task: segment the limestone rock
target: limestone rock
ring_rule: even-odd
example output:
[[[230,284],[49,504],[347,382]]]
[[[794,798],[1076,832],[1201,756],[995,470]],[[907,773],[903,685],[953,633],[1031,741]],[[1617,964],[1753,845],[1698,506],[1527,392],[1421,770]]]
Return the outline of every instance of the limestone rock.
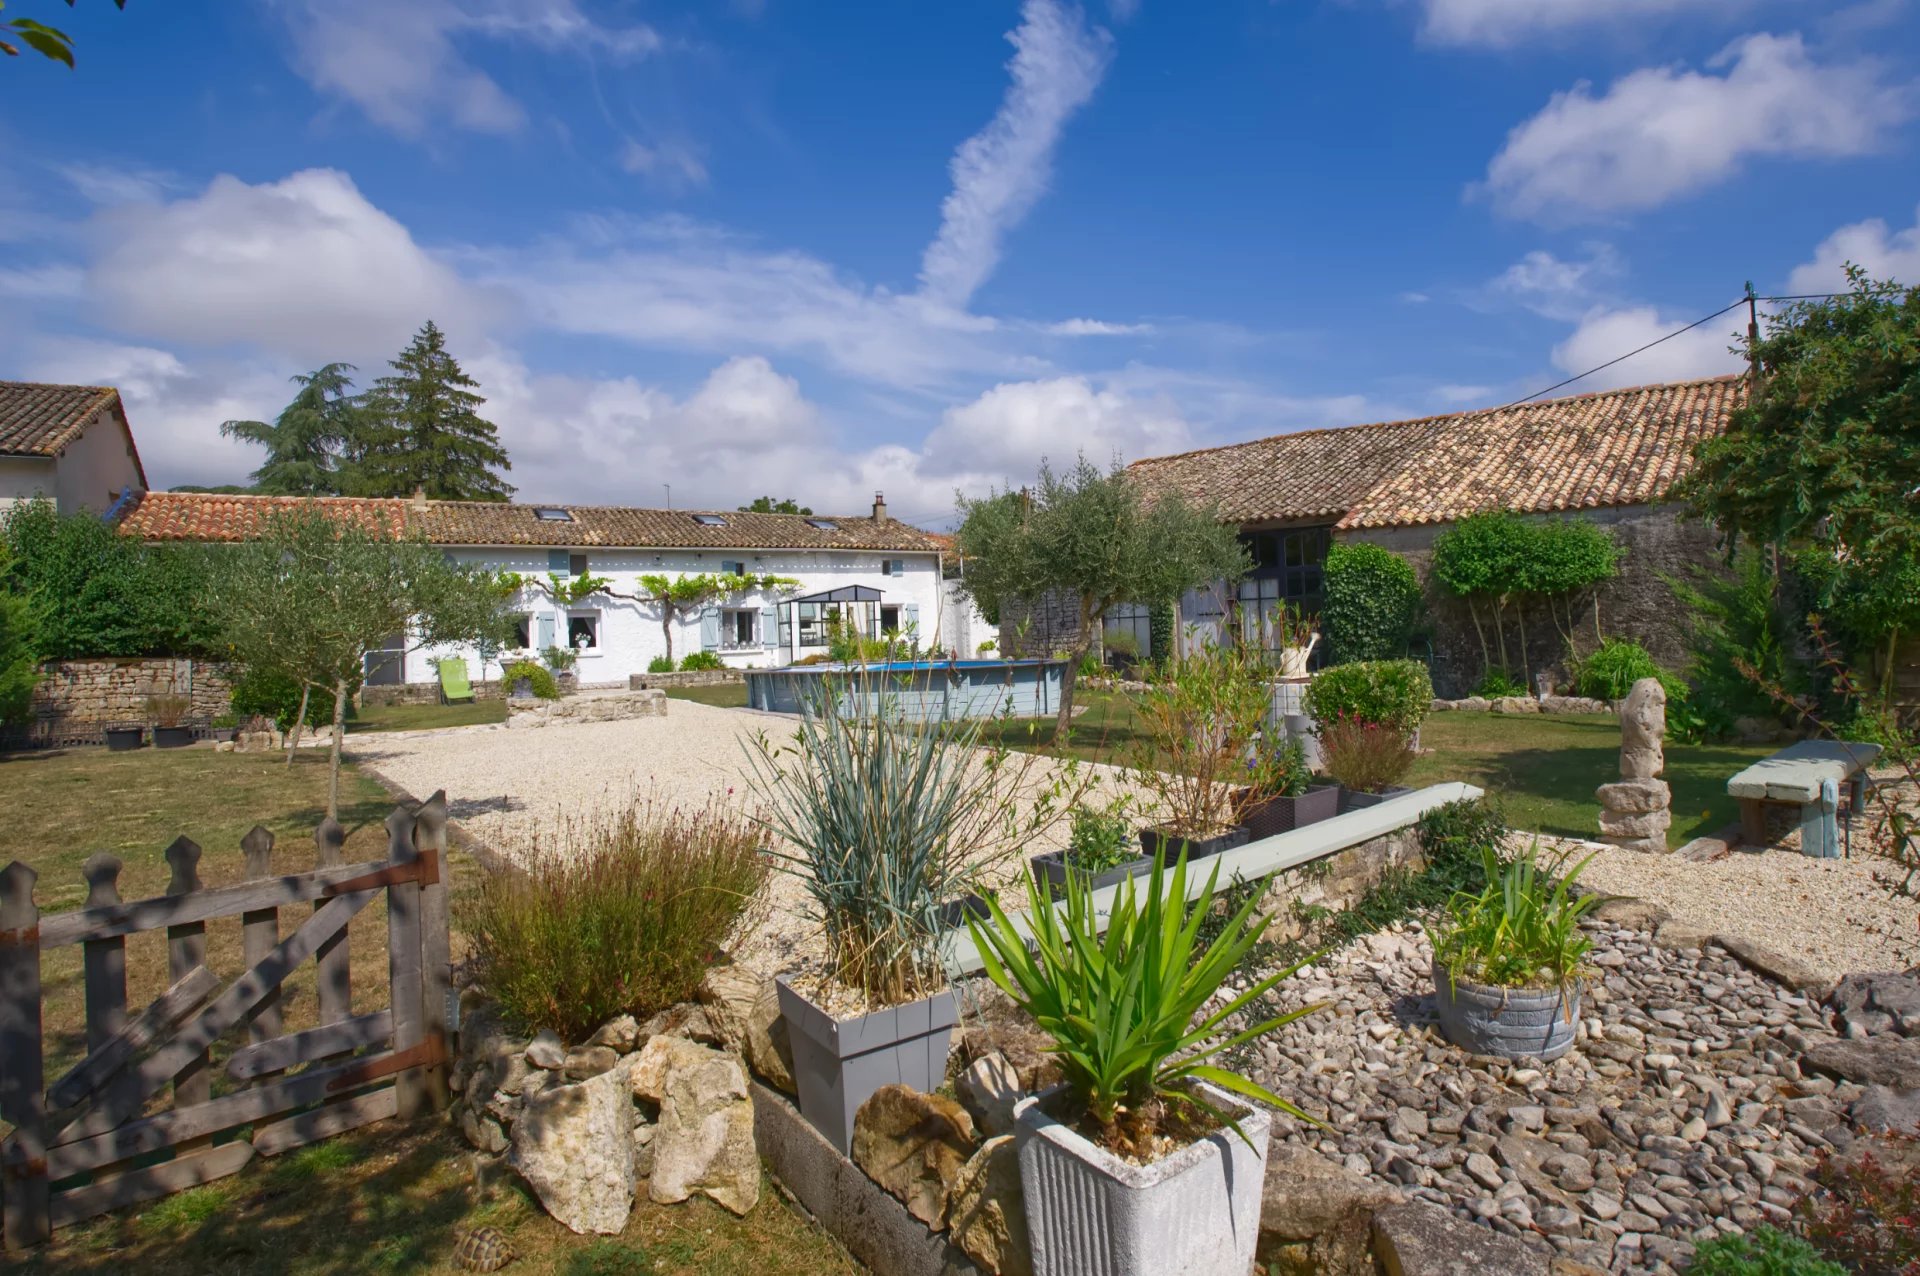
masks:
[[[715,1051],[710,1048],[684,1038],[664,1035],[650,1038],[634,1058],[630,1073],[631,1090],[635,1096],[657,1105],[664,1102],[669,1078],[676,1069],[701,1067]]]
[[[706,1015],[724,1045],[740,1054],[754,1074],[787,1094],[796,1094],[787,1024],[780,1012],[775,982],[741,966],[731,965],[709,969],[697,993],[706,1010]]]
[[[499,1122],[490,1116],[469,1107],[461,1112],[459,1122],[462,1133],[470,1145],[482,1152],[495,1156],[507,1148],[507,1140]]]
[[[642,1119],[636,1125],[632,1134],[634,1148],[635,1172],[637,1178],[651,1178],[654,1164],[654,1138],[658,1127],[652,1122]]]
[[[1375,1269],[1371,1254],[1371,1232],[1375,1211],[1404,1202],[1406,1194],[1399,1188],[1356,1173],[1315,1152],[1287,1144],[1271,1146],[1264,1181],[1258,1254],[1275,1270],[1301,1270],[1332,1276],[1373,1276]]]
[[[958,1055],[965,1060],[975,1060],[997,1051],[1005,1056],[1018,1074],[1022,1087],[1030,1093],[1037,1093],[1060,1080],[1061,1075],[1057,1059],[1051,1052],[1052,1041],[998,988],[989,987],[980,993],[973,1013],[962,1018]]]
[[[966,1110],[952,1100],[897,1084],[882,1087],[863,1103],[855,1115],[851,1159],[881,1187],[905,1203],[912,1215],[936,1231],[945,1226],[950,1193],[959,1173],[974,1153],[974,1126]]]
[[[1537,701],[1531,697],[1521,696],[1507,696],[1493,699],[1490,705],[1491,711],[1496,713],[1511,714],[1539,713],[1541,707]]]
[[[638,1042],[643,1044],[656,1036],[673,1036],[711,1045],[725,1044],[703,1007],[689,1003],[681,1003],[656,1014],[640,1027],[637,1036]]]
[[[1866,1085],[1880,1085],[1900,1089],[1920,1088],[1920,1042],[1891,1035],[1863,1040],[1830,1040],[1813,1043],[1804,1051],[1802,1066],[1815,1072]]]
[[[665,1038],[675,1043],[662,1089],[658,1121],[651,1141],[652,1159],[649,1196],[656,1203],[672,1204],[701,1192],[738,1216],[747,1214],[758,1201],[761,1168],[754,1139],[753,1109],[744,1067],[733,1056],[680,1039]]]
[[[1458,710],[1472,712],[1488,712],[1492,703],[1488,698],[1477,696],[1469,696],[1454,702]]]
[[[527,1063],[536,1068],[553,1069],[562,1067],[566,1058],[566,1048],[556,1034],[549,1030],[541,1030],[524,1051]]]
[[[575,1048],[567,1053],[563,1062],[563,1071],[568,1078],[583,1079],[604,1073],[614,1067],[621,1057],[612,1047],[604,1045],[591,1045]]]
[[[1665,781],[1654,779],[1631,779],[1600,785],[1596,791],[1596,797],[1606,810],[1626,815],[1668,811],[1671,801],[1670,787]]]
[[[1811,993],[1817,996],[1824,994],[1832,982],[1821,970],[1795,957],[1767,948],[1739,935],[1716,935],[1714,941],[1750,969],[1797,991]]]
[[[631,1014],[622,1014],[602,1025],[587,1041],[587,1046],[606,1046],[621,1054],[631,1053],[638,1043],[639,1026]]]
[[[1417,1202],[1385,1208],[1374,1216],[1373,1239],[1376,1257],[1385,1276],[1480,1276],[1496,1272],[1504,1276],[1547,1276],[1550,1258],[1518,1241],[1487,1228],[1461,1221],[1434,1205]]]
[[[555,1086],[527,1100],[513,1128],[509,1161],[537,1194],[544,1208],[558,1221],[576,1233],[618,1234],[625,1226],[636,1190],[631,1135],[633,1108],[625,1077],[618,1069],[573,1085]]]
[[[1908,1089],[1897,1090],[1878,1084],[1868,1086],[1866,1090],[1851,1106],[1848,1114],[1853,1123],[1863,1129],[1876,1132],[1889,1131],[1907,1135],[1920,1134],[1920,1090]]]
[[[1004,1054],[995,1051],[977,1060],[962,1072],[956,1084],[956,1092],[973,1119],[976,1127],[985,1137],[991,1138],[1012,1133],[1014,1128],[1013,1107],[1027,1093],[1020,1083],[1018,1072]]]
[[[1620,705],[1621,740],[1621,774],[1624,779],[1650,779],[1659,775],[1664,768],[1663,738],[1666,732],[1666,694],[1657,679],[1644,678],[1636,682]]]
[[[1603,807],[1599,817],[1599,830],[1604,840],[1661,838],[1664,848],[1664,836],[1671,825],[1671,813],[1665,809],[1641,813],[1626,814],[1614,812]]]
[[[1029,1239],[1017,1153],[1013,1136],[1005,1135],[988,1140],[960,1170],[949,1195],[949,1239],[986,1271],[1001,1276],[1030,1276],[1032,1271]]]
[[[1672,918],[1670,911],[1656,902],[1629,896],[1615,896],[1607,899],[1588,915],[1591,922],[1612,924],[1653,933]]]

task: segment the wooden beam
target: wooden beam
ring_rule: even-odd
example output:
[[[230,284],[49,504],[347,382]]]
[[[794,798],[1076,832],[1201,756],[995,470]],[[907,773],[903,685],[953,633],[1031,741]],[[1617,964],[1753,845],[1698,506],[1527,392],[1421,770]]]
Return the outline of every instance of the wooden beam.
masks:
[[[175,983],[111,1040],[94,1050],[59,1079],[48,1091],[48,1102],[54,1110],[72,1108],[109,1083],[135,1057],[203,1003],[220,986],[220,978],[204,966],[199,966]]]
[[[344,926],[337,935],[325,941],[315,953],[318,1017],[321,1024],[337,1022],[351,1016],[351,983],[350,928]],[[346,832],[334,818],[328,817],[316,828],[315,837],[318,869],[323,872],[341,869]]]
[[[0,873],[0,1116],[16,1127],[7,1141],[0,1176],[5,1249],[16,1252],[43,1243],[51,1237],[46,1150],[40,954],[37,935],[39,915],[33,896],[37,873],[16,860]]]
[[[445,790],[437,790],[416,812],[415,843],[424,856],[433,856],[437,870],[421,889],[422,1002],[425,1037],[448,1040],[449,1008],[453,998],[450,946],[450,911],[451,867],[448,862],[446,828],[449,816]],[[426,1069],[423,1074],[427,1105],[435,1111],[446,1109],[451,1099],[447,1065],[443,1063]]]
[[[392,1016],[390,1010],[383,1010],[246,1046],[236,1050],[229,1060],[226,1071],[234,1080],[246,1080],[285,1070],[301,1063],[325,1058],[375,1045],[385,1046],[392,1038]]]
[[[234,1173],[251,1161],[256,1151],[249,1142],[241,1140],[194,1152],[156,1165],[115,1175],[61,1193],[53,1198],[51,1212],[54,1227],[64,1227],[119,1208],[191,1188]]]
[[[275,1125],[269,1130],[256,1135],[253,1142],[256,1149],[262,1156],[270,1156],[377,1121],[394,1117],[397,1113],[397,1090],[391,1086],[301,1113]]]
[[[397,1054],[418,1048],[426,1038],[426,1020],[422,999],[421,888],[417,881],[398,881],[387,888],[387,922],[389,946],[389,982],[393,1032],[392,1045]],[[396,809],[387,820],[390,861],[395,869],[414,864],[422,858],[414,842],[416,818],[403,807]],[[420,1070],[401,1073],[396,1079],[398,1115],[411,1119],[427,1108],[429,1095]]]
[[[167,929],[170,978],[177,983],[205,965],[206,942],[204,920],[169,925]],[[184,1059],[172,1075],[174,1100],[178,1107],[204,1102],[211,1097],[210,1056],[205,1049]],[[176,897],[189,897],[201,890],[197,864],[203,851],[192,839],[181,836],[164,853],[173,870],[167,894]]]

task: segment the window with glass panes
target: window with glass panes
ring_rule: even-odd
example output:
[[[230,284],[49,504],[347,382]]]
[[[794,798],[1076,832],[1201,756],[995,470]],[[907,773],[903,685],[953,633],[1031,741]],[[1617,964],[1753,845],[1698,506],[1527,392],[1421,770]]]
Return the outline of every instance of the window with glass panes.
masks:
[[[1238,588],[1243,640],[1259,642],[1271,617],[1284,605],[1307,615],[1317,614],[1324,600],[1324,561],[1330,542],[1330,527],[1317,527],[1262,530],[1242,533],[1241,540],[1254,564]]]

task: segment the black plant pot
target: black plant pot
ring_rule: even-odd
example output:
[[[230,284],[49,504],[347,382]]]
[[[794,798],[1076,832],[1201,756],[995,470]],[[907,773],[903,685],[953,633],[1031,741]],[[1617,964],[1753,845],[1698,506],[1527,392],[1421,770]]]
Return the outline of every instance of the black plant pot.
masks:
[[[128,728],[108,728],[105,732],[106,745],[110,751],[130,751],[140,748],[144,729],[137,727]]]
[[[945,902],[939,908],[939,923],[943,930],[965,930],[969,918],[987,919],[991,914],[985,900],[977,894],[971,893],[963,897]]]
[[[1368,793],[1344,788],[1340,788],[1340,809],[1342,813],[1376,806],[1392,798],[1412,792],[1409,786],[1392,785],[1378,793]]]
[[[1030,864],[1034,877],[1048,897],[1064,896],[1068,871],[1064,851],[1054,851],[1031,857]],[[1129,877],[1150,873],[1154,864],[1151,856],[1143,855],[1091,876],[1090,888],[1096,890],[1115,885]]]
[[[1266,799],[1247,810],[1243,824],[1249,834],[1249,840],[1259,840],[1297,829],[1331,818],[1339,813],[1341,788],[1336,784],[1311,785],[1306,792],[1297,796],[1278,796]]]
[[[158,748],[179,748],[191,745],[193,738],[193,731],[191,727],[177,726],[155,726],[152,731],[154,744]]]
[[[1246,844],[1249,840],[1248,830],[1242,826],[1237,826],[1224,833],[1205,839],[1193,839],[1151,828],[1140,829],[1139,836],[1143,850],[1148,858],[1164,854],[1168,864],[1174,863],[1184,845],[1189,863]]]

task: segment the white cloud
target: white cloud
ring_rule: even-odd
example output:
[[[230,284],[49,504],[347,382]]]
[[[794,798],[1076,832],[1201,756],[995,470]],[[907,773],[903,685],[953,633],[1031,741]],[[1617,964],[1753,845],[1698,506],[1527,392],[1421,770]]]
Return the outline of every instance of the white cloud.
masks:
[[[251,185],[229,176],[216,177],[201,194],[162,205],[129,205],[98,212],[91,228],[99,249],[88,270],[89,289],[105,323],[150,338],[207,345],[245,343],[306,362],[382,357],[398,349],[423,320],[435,316],[454,327],[472,327],[489,311],[488,301],[417,244],[403,225],[369,203],[344,173],[318,169],[298,172],[279,182]]]
[[[1584,259],[1566,259],[1544,250],[1530,251],[1487,284],[1489,294],[1515,302],[1546,317],[1571,321],[1592,307],[1599,284],[1620,274],[1621,264],[1615,250],[1606,243],[1589,244]]]
[[[1051,174],[1053,153],[1067,119],[1091,98],[1110,60],[1111,40],[1104,31],[1088,31],[1082,12],[1050,0],[1025,0],[1021,24],[1007,36],[1016,49],[1008,67],[1013,80],[997,114],[984,130],[963,142],[949,164],[954,187],[943,203],[941,230],[925,252],[921,271],[922,293],[935,305],[962,310],[997,264],[1004,235],[1025,216],[1044,191]]]
[[[977,475],[995,483],[1031,476],[1043,455],[1063,462],[1082,452],[1102,465],[1114,454],[1130,459],[1186,449],[1191,443],[1190,428],[1165,398],[1142,399],[1110,386],[1098,389],[1084,376],[998,384],[969,403],[947,410],[925,444],[926,463],[934,473],[953,476]]]
[[[86,162],[72,162],[61,165],[58,171],[85,200],[100,205],[157,202],[179,185],[178,178],[165,171],[137,165],[125,166]]]
[[[1844,290],[1847,286],[1842,266],[1849,262],[1862,266],[1873,279],[1891,279],[1909,286],[1920,285],[1920,210],[1916,210],[1915,225],[1895,232],[1883,219],[1873,218],[1839,228],[1816,248],[1813,260],[1798,266],[1789,277],[1788,291],[1797,295]]]
[[[1909,115],[1909,92],[1884,84],[1879,66],[1866,62],[1820,64],[1810,57],[1799,35],[1754,34],[1738,41],[1708,63],[1708,74],[1675,66],[1643,68],[1618,80],[1598,97],[1585,82],[1555,96],[1540,113],[1514,129],[1489,167],[1485,188],[1504,211],[1529,218],[1577,218],[1650,208],[1727,179],[1747,159],[1758,157],[1828,158],[1862,154],[1879,146],[1887,129]]]
[[[1535,38],[1562,35],[1578,29],[1610,23],[1638,26],[1651,20],[1696,11],[1730,11],[1748,7],[1752,0],[1423,0],[1425,11],[1424,35],[1445,44],[1507,47]]]
[[[1477,384],[1459,384],[1447,383],[1434,387],[1433,394],[1438,401],[1449,406],[1459,406],[1483,402],[1493,394],[1493,387]]]
[[[620,167],[628,173],[645,177],[670,191],[678,192],[706,185],[710,174],[696,151],[684,143],[666,142],[651,146],[629,138],[622,147],[617,158]]]
[[[1045,331],[1051,335],[1060,336],[1128,336],[1149,334],[1154,331],[1153,325],[1117,323],[1086,318],[1075,318],[1046,325]]]
[[[76,298],[84,292],[85,272],[69,264],[51,263],[47,265],[12,268],[0,266],[0,296],[20,300],[50,300]]]
[[[659,35],[647,25],[607,26],[588,18],[571,0],[286,0],[280,6],[294,38],[297,70],[318,90],[349,100],[378,125],[406,137],[420,137],[442,121],[477,132],[512,133],[524,125],[526,112],[490,76],[467,60],[458,47],[460,37],[485,37],[518,51],[530,46],[546,52],[593,52],[621,58],[643,56],[660,48]]]
[[[1729,349],[1744,334],[1744,315],[1728,314],[1587,377],[1566,389],[1567,394],[1696,378],[1741,370],[1745,361]],[[1580,374],[1685,327],[1693,317],[1675,317],[1649,305],[1596,309],[1584,316],[1574,331],[1551,351],[1554,365],[1568,374]]]

